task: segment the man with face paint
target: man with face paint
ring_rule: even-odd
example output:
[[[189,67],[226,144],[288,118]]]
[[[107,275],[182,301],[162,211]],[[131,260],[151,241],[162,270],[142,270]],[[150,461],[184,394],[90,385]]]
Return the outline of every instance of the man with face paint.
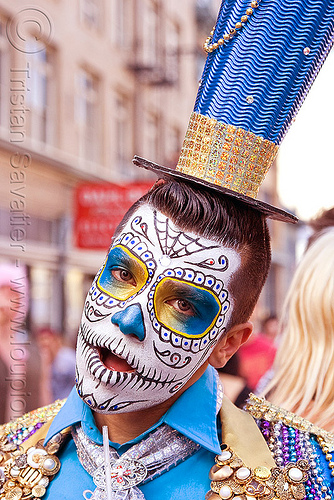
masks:
[[[209,190],[199,191],[188,183],[169,180],[159,183],[132,207],[115,233],[110,250],[88,293],[78,336],[76,387],[51,425],[47,440],[71,425],[73,438],[58,456],[63,467],[48,488],[49,496],[71,478],[71,466],[78,456],[81,463],[80,480],[81,493],[93,491],[93,498],[103,498],[100,487],[92,481],[88,464],[90,456],[102,442],[100,433],[103,425],[108,426],[110,443],[120,457],[117,479],[122,487],[134,483],[123,498],[141,498],[140,491],[148,498],[169,498],[176,493],[189,498],[204,498],[210,484],[208,472],[220,447],[217,429],[217,413],[221,405],[222,393],[216,372],[209,364],[217,367],[224,364],[251,332],[252,326],[247,320],[259,295],[269,267],[270,259],[269,235],[264,215]],[[141,480],[143,472],[140,463],[147,467],[146,476]]]
[[[218,195],[203,192],[196,196],[198,202],[207,203],[211,198],[221,212],[219,220],[228,226],[228,210],[230,204],[240,215],[236,223],[230,225],[229,231],[221,233],[221,224],[214,224],[208,211],[205,221],[195,222],[199,215],[189,194],[190,186],[169,181],[156,187],[133,207],[116,235],[106,260],[96,277],[88,294],[78,338],[77,375],[77,390],[82,399],[95,411],[98,422],[113,421],[115,414],[121,415],[130,412],[135,421],[128,433],[131,438],[151,419],[159,418],[172,404],[184,390],[203,374],[222,334],[233,326],[233,335],[225,335],[221,343],[225,352],[229,338],[234,340],[228,352],[228,358],[251,333],[251,326],[247,321],[249,313],[245,313],[240,326],[238,321],[231,322],[234,300],[230,290],[234,276],[241,272],[241,252],[233,247],[233,241],[241,241],[240,219],[249,213],[233,203],[222,203]],[[269,239],[263,216],[255,213],[253,217],[259,227],[251,233],[252,242],[242,243],[246,253],[251,243],[255,249],[247,274],[256,274],[257,290],[248,295],[249,311],[253,307],[265,278],[270,260]],[[179,201],[185,205],[185,210],[177,215],[177,222],[172,214]],[[259,279],[257,262],[263,262],[263,276]],[[139,421],[134,411],[147,416]],[[246,223],[250,225],[252,218],[247,218]],[[125,432],[124,426],[117,432]]]
[[[250,317],[266,278],[270,263],[270,250],[267,217],[295,223],[294,216],[256,199],[258,190],[277,153],[278,146],[329,50],[333,37],[334,0],[308,0],[292,3],[288,0],[234,1],[223,2],[215,28],[204,44],[208,57],[177,167],[174,171],[135,156],[134,164],[160,174],[161,180],[130,209],[117,229],[106,257],[87,295],[78,335],[75,385],[68,399],[38,410],[2,427],[0,441],[2,465],[0,498],[27,500],[33,498],[80,500],[140,499],[275,500],[331,500],[333,469],[330,450],[334,447],[333,437],[302,419],[253,396],[248,400],[247,413],[235,408],[224,396],[215,368],[222,367],[252,332]],[[289,29],[298,25],[303,18],[303,29]]]
[[[161,416],[190,384],[203,374],[221,335],[233,326],[233,335],[224,337],[224,345],[233,337],[233,347],[229,351],[229,357],[240,343],[247,339],[251,331],[251,324],[230,321],[233,310],[233,296],[229,290],[233,277],[240,273],[242,252],[223,242],[237,240],[241,243],[241,237],[236,237],[230,229],[226,235],[221,233],[221,227],[213,228],[211,214],[203,228],[203,220],[196,224],[197,214],[190,200],[186,209],[187,217],[178,215],[177,223],[170,215],[181,196],[188,196],[190,187],[170,181],[155,188],[132,208],[120,232],[116,234],[106,260],[96,277],[88,294],[78,338],[77,365],[77,392],[95,412],[100,423],[117,414],[140,411]],[[248,267],[256,270],[257,289],[248,300],[250,312],[259,293],[269,266],[270,254],[267,230],[262,216],[257,215],[258,229],[253,229],[252,238],[256,235],[255,249]],[[212,198],[222,213],[220,218],[226,225],[228,203],[221,203],[218,195],[202,192],[197,201]],[[258,275],[257,262],[264,262],[262,280]],[[240,221],[243,211],[241,207],[238,222],[233,229],[241,234]],[[148,416],[136,424],[145,427]],[[247,241],[242,247],[251,246]],[[250,314],[244,313],[245,321]],[[130,429],[131,434],[138,431]]]

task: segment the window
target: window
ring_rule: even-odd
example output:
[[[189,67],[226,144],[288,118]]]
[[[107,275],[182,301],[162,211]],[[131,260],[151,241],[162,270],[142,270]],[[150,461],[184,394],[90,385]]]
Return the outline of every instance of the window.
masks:
[[[51,298],[55,297],[59,297],[59,291],[55,287],[55,272],[42,264],[38,264],[30,268],[30,314],[33,319],[32,327],[37,328],[47,324],[55,325],[58,320],[59,322],[59,311],[56,311],[56,301]]]
[[[175,127],[170,127],[169,132],[166,138],[166,143],[168,148],[167,153],[167,158],[168,166],[172,167],[172,168],[176,167],[178,161],[182,143],[183,136],[182,138],[179,128]]]
[[[81,24],[89,29],[97,31],[101,29],[103,16],[102,9],[102,4],[101,0],[80,0],[80,20]],[[118,1],[117,1],[117,3],[123,3]]]
[[[155,161],[159,161],[159,156],[161,155],[160,144],[159,116],[153,114],[149,114],[147,121],[147,136],[146,134],[147,139],[146,143],[147,145],[147,157]]]
[[[25,229],[27,240],[31,242],[38,242],[52,245],[56,245],[58,242],[60,230],[59,224],[60,224],[58,220],[50,220],[30,215],[27,223]],[[0,208],[0,235],[7,238],[14,226],[13,221],[19,219],[20,215],[17,215],[15,220],[15,213],[4,208]]]
[[[129,99],[124,95],[118,94],[116,98],[115,125],[115,142],[114,146],[116,149],[116,168],[119,174],[127,176],[130,170],[129,166],[132,155],[132,133],[130,105]]]
[[[143,13],[143,17],[141,25],[142,32],[141,33],[141,62],[143,66],[152,67],[156,64],[157,59],[158,47],[158,17],[156,7],[152,1],[148,1],[146,5]]]
[[[179,27],[174,23],[170,21],[167,21],[166,40],[166,51],[165,72],[166,80],[171,83],[177,82],[179,80],[180,56],[180,42]]]
[[[99,162],[101,154],[100,124],[99,115],[100,110],[99,95],[98,91],[99,87],[98,79],[93,75],[82,68],[77,75],[76,87],[77,89],[76,95],[75,110],[75,121],[77,125],[78,135],[78,152],[79,156],[95,162]]]
[[[118,1],[120,0],[115,0],[111,2],[111,38],[113,43],[121,48],[130,48],[132,45],[133,21],[134,5],[133,0],[126,0]]]
[[[55,79],[54,52],[49,48],[46,47],[38,52],[32,53],[29,57],[29,90],[26,94],[27,98],[27,104],[30,111],[30,124],[28,128],[28,133],[32,138],[45,143],[55,144],[57,116],[56,115],[56,94],[55,90],[56,78]],[[32,45],[35,41],[31,40],[28,45]],[[33,52],[32,46],[30,49]]]

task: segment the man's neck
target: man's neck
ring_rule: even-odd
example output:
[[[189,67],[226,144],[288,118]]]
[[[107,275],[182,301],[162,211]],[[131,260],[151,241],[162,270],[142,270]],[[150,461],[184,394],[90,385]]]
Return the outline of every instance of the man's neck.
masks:
[[[161,418],[171,405],[166,402],[164,403],[150,408],[132,412],[122,413],[108,414],[94,413],[94,418],[97,426],[102,434],[102,427],[106,425],[108,428],[108,433],[110,441],[120,444],[127,442],[137,437],[146,431],[157,422]]]
[[[108,429],[109,440],[115,443],[122,444],[127,442],[137,437],[146,431],[158,421],[174,403],[186,389],[196,382],[201,377],[208,365],[207,360],[194,374],[181,390],[172,397],[165,401],[159,404],[142,410],[124,413],[103,414],[94,412],[94,418],[97,426],[102,434],[102,427],[106,425]]]

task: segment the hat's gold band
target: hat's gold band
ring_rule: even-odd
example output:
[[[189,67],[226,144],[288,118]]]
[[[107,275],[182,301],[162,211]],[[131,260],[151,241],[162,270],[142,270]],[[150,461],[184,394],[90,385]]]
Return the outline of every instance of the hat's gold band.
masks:
[[[192,113],[176,170],[181,172],[234,191],[256,199],[260,187],[278,151],[278,146],[272,142],[236,126],[226,124],[194,112]]]

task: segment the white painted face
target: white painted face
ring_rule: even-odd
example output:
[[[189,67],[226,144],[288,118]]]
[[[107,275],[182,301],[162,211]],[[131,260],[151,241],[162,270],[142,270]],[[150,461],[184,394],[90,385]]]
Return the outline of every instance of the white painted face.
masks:
[[[228,283],[240,264],[240,257],[236,251],[222,246],[215,242],[180,230],[162,213],[144,205],[137,210],[116,239],[102,267],[97,274],[87,296],[78,337],[77,352],[77,390],[82,399],[95,411],[103,413],[135,411],[153,406],[167,400],[183,387],[209,356],[224,330],[232,311],[233,302],[228,293]]]

